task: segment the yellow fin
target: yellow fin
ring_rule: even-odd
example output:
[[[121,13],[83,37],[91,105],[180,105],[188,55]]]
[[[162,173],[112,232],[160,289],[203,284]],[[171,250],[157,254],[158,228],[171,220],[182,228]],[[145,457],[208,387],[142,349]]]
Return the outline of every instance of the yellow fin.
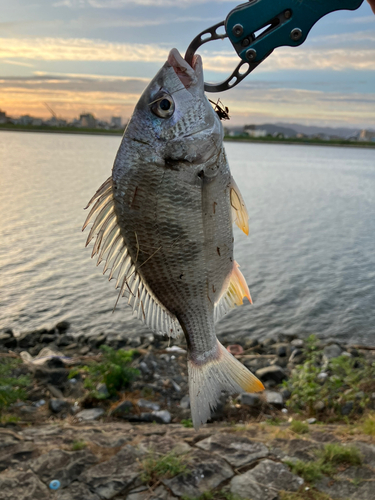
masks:
[[[246,281],[239,268],[239,264],[235,261],[234,261],[229,283],[228,287],[221,296],[219,300],[215,303],[214,318],[215,323],[236,306],[239,306],[243,304],[243,299],[246,297],[252,305],[251,296]]]
[[[230,201],[232,209],[232,216],[233,220],[240,229],[247,235],[249,234],[249,227],[248,222],[249,216],[243,199],[239,189],[232,176],[231,180],[230,191]]]

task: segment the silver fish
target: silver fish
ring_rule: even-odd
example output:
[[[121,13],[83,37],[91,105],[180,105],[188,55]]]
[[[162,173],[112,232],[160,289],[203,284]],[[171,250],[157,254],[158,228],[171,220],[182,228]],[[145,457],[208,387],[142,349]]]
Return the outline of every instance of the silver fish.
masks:
[[[240,192],[231,175],[223,145],[223,130],[219,118],[205,96],[201,56],[195,56],[192,68],[176,50],[172,48],[167,61],[142,94],[126,129],[114,163],[112,175],[98,190],[88,204],[93,205],[83,228],[93,221],[87,244],[96,236],[92,257],[98,254],[98,263],[105,260],[104,272],[110,270],[109,279],[115,278],[120,296],[124,296],[138,318],[146,323],[154,332],[176,338],[183,333],[187,341],[190,402],[193,422],[196,429],[210,418],[211,412],[216,406],[222,390],[232,393],[263,391],[262,383],[222,346],[215,336],[215,323],[232,308],[243,303],[245,296],[251,302],[250,294],[245,280],[233,258],[233,221],[248,235],[248,215]]]

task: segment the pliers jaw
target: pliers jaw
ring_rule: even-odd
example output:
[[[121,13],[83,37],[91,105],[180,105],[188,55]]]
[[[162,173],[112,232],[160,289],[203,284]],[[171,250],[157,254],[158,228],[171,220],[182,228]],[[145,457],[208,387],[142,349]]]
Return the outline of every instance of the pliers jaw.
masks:
[[[228,37],[241,60],[230,76],[222,82],[216,84],[210,83],[205,83],[205,91],[210,92],[220,92],[233,88],[269,56],[276,47],[285,46],[297,46],[303,43],[314,24],[325,15],[336,10],[354,10],[360,7],[364,0],[250,0],[249,2],[239,5],[230,12],[225,20],[201,32],[191,43],[186,51],[185,60],[192,65],[193,57],[198,48],[208,42]],[[225,33],[218,32],[224,26]]]

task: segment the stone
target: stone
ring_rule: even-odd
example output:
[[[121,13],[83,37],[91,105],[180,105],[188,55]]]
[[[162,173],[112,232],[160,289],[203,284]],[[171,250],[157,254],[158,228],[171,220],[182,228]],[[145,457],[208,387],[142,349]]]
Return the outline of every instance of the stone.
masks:
[[[349,401],[344,404],[341,409],[341,414],[344,416],[348,416],[353,411],[354,407],[354,403],[351,401]]]
[[[240,396],[240,404],[249,406],[253,407],[257,407],[261,405],[261,398],[259,394],[257,393],[242,393]]]
[[[39,342],[43,344],[47,343],[51,343],[55,341],[56,340],[56,336],[53,334],[47,333],[40,336]]]
[[[149,409],[154,411],[158,411],[160,410],[160,406],[158,403],[151,401],[149,401],[144,399],[140,399],[136,402],[139,407]]]
[[[190,398],[188,394],[186,394],[180,401],[180,408],[183,409],[189,409],[190,407]]]
[[[138,446],[140,451],[145,453],[150,452],[155,452],[159,455],[165,455],[172,452],[176,455],[183,455],[191,451],[192,449],[186,442],[182,441],[177,441],[173,438],[168,436],[152,435],[146,437],[140,442]]]
[[[204,493],[215,488],[225,481],[233,477],[234,473],[229,464],[223,459],[217,455],[210,454],[202,450],[197,450],[191,455],[186,471],[170,479],[161,479],[161,482],[171,491],[173,495],[178,496],[198,497]]]
[[[160,485],[155,489],[151,492],[149,487],[145,486],[142,486],[134,490],[130,491],[125,500],[175,500],[176,498],[167,491],[164,486]]]
[[[232,494],[237,495],[243,498],[250,498],[253,500],[279,500],[278,492],[282,490],[285,491],[297,491],[304,482],[303,479],[291,473],[285,465],[266,459],[261,462],[254,468],[240,475],[234,477],[230,483],[230,490]]]
[[[271,391],[267,390],[263,393],[267,403],[276,407],[277,407],[281,408],[284,404],[283,397],[281,393],[275,391]]]
[[[235,468],[241,467],[261,458],[268,456],[269,452],[268,448],[263,444],[258,442],[252,441],[246,437],[238,436],[231,434],[221,433],[217,433],[197,443],[196,446],[208,452],[213,452],[225,459]]]
[[[103,499],[109,500],[117,495],[130,488],[140,473],[139,460],[143,454],[130,445],[126,445],[115,455],[109,460],[93,466],[82,474],[79,478],[79,481],[85,483],[91,491]]]
[[[319,412],[320,411],[324,410],[325,406],[325,403],[322,401],[317,401],[314,405],[314,409]]]
[[[245,349],[249,349],[255,347],[259,345],[258,340],[255,338],[250,338],[252,339],[247,339],[244,343],[244,347]]]
[[[49,408],[52,412],[57,414],[64,410],[68,410],[70,407],[70,403],[63,399],[57,399],[53,398],[49,400]]]
[[[301,350],[297,348],[294,349],[296,350],[294,350],[289,358],[289,362],[291,362],[295,364],[298,364],[302,362],[304,358],[304,352]]]
[[[3,434],[1,437],[2,443],[7,449],[3,452],[0,451],[0,472],[8,468],[25,461],[31,459],[37,452],[33,443],[20,443],[17,441],[15,442],[15,446],[5,446],[10,444],[4,440]],[[1,451],[1,445],[0,448]]]
[[[317,380],[322,383],[326,381],[328,377],[328,373],[326,372],[320,372],[317,376]]]
[[[280,393],[283,398],[283,401],[287,401],[291,396],[292,395],[291,391],[286,388],[282,388],[284,389],[281,389]]]
[[[38,380],[45,384],[50,384],[59,388],[64,387],[68,379],[69,371],[64,368],[49,368],[46,366],[37,366],[34,373],[34,377]]]
[[[62,321],[56,324],[56,328],[59,332],[61,335],[61,333],[65,333],[70,327],[70,323],[67,321]]]
[[[328,360],[335,358],[341,355],[342,351],[341,347],[337,344],[332,344],[325,346],[323,350],[323,359]]]
[[[33,347],[38,343],[40,336],[40,332],[37,331],[33,332],[28,332],[23,334],[19,337],[18,338],[18,346],[21,348],[28,348]]]
[[[271,454],[281,460],[292,458],[298,460],[307,461],[316,460],[316,451],[322,448],[322,444],[303,439],[275,439],[272,443],[273,447],[274,446],[271,450]]]
[[[95,420],[99,418],[105,413],[104,409],[100,408],[92,408],[90,409],[86,409],[76,414],[76,418],[81,421],[88,421]]]
[[[272,365],[274,366],[270,366],[262,368],[256,371],[256,376],[263,382],[270,380],[271,380],[277,383],[277,384],[282,382],[286,377],[286,373],[285,372],[281,367],[277,365]]]
[[[152,415],[157,423],[169,424],[171,421],[171,415],[169,411],[165,410],[160,410],[162,411],[154,411],[153,410]]]
[[[329,495],[330,498],[337,499],[358,500],[375,500],[375,492],[373,482],[373,472],[370,472],[370,477],[363,480],[357,477],[349,478],[336,478],[334,479],[325,477],[315,485],[318,490]]]
[[[32,471],[28,470],[25,472],[21,472],[12,470],[11,472],[0,476],[0,484],[1,500],[48,500],[50,497],[48,488],[40,480]]]
[[[299,348],[303,348],[304,344],[304,341],[301,339],[297,339],[299,338],[295,339],[294,339],[290,342],[292,346]]]
[[[100,497],[94,493],[92,493],[88,487],[83,483],[77,481],[73,481],[69,486],[69,487],[62,490],[61,489],[57,490],[56,500],[100,500]]]
[[[126,400],[120,403],[112,410],[111,415],[122,418],[125,417],[125,418],[130,415],[134,408],[133,402]]]
[[[109,397],[110,395],[107,387],[105,383],[98,383],[96,387],[96,391],[97,391],[101,398],[105,399]]]
[[[317,419],[315,418],[310,418],[306,420],[307,423],[311,425],[311,424],[315,424],[317,421]]]
[[[48,452],[29,462],[31,470],[38,476],[40,480],[47,484],[52,480],[59,480],[61,484],[61,488],[68,486],[71,482],[76,480],[85,469],[93,465],[97,460],[95,456],[87,449],[74,452],[69,452],[58,449],[55,449]]]
[[[58,337],[56,342],[58,346],[63,346],[61,347],[67,346],[71,344],[73,339],[71,335],[63,334]]]

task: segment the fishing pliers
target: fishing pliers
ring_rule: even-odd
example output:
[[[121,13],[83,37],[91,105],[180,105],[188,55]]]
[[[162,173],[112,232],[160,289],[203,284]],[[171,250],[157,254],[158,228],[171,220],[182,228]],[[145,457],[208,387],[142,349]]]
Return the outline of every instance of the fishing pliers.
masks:
[[[219,83],[205,83],[205,91],[210,92],[221,92],[232,88],[240,82],[273,52],[275,48],[282,46],[297,46],[303,43],[314,24],[321,18],[331,12],[339,10],[357,10],[364,0],[249,0],[248,2],[237,6],[230,12],[225,20],[203,31],[193,39],[187,50],[185,56],[186,61],[191,64],[195,53],[199,47],[208,42],[228,37],[241,60],[230,76],[225,80]]]

